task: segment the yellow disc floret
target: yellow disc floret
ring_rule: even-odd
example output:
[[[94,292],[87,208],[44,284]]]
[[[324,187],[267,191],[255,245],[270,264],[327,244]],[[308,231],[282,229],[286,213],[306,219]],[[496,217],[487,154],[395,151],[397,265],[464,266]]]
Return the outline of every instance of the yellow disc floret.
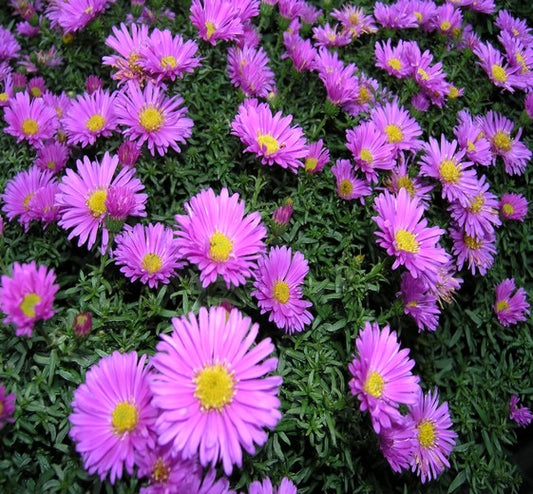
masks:
[[[102,115],[98,114],[93,114],[89,119],[86,124],[86,128],[90,131],[93,132],[97,132],[101,130],[105,125],[106,122],[104,117]]]
[[[268,156],[276,152],[280,149],[280,144],[276,138],[268,134],[261,134],[259,131],[257,137],[257,142],[262,151],[266,146],[266,151],[263,152]]]
[[[403,251],[413,253],[417,253],[419,250],[419,245],[414,234],[408,231],[403,229],[399,229],[395,234],[395,242],[397,249]]]
[[[424,448],[430,448],[434,446],[436,441],[436,432],[434,424],[428,420],[423,420],[417,425],[418,433],[418,440],[420,444]]]
[[[151,132],[158,131],[163,125],[164,121],[164,117],[160,110],[152,106],[150,106],[142,111],[139,115],[139,123],[146,131]]]
[[[94,217],[99,217],[107,212],[106,202],[107,196],[107,191],[100,189],[92,193],[87,200],[86,204],[89,209],[91,213]]]
[[[142,264],[142,268],[150,274],[154,274],[160,270],[162,266],[162,258],[158,254],[152,253],[148,253],[143,257]]]
[[[220,411],[231,402],[235,393],[235,384],[234,373],[230,373],[227,369],[225,365],[218,364],[207,365],[200,371],[196,375],[193,380],[196,387],[193,395],[200,401],[201,409],[204,412],[212,410]]]
[[[24,297],[19,307],[23,313],[27,317],[35,317],[36,313],[35,310],[35,306],[41,302],[41,298],[37,293],[32,292],[24,296]]]
[[[381,375],[377,372],[372,372],[367,378],[364,385],[364,391],[369,394],[375,398],[381,397],[384,385],[384,381]]]
[[[216,231],[210,238],[209,256],[213,262],[225,262],[228,260],[231,253],[233,249],[233,243],[227,236],[222,233]]]
[[[22,131],[25,135],[30,136],[37,134],[39,130],[39,126],[37,121],[31,118],[28,118],[23,121],[21,126],[22,130]]]
[[[289,285],[284,281],[277,279],[273,286],[273,291],[272,295],[275,300],[282,304],[286,304],[288,302],[290,294]]]

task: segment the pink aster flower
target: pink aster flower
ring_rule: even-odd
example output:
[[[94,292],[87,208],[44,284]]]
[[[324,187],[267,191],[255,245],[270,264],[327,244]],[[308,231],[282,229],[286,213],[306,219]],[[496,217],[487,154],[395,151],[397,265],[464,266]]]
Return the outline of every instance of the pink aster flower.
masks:
[[[288,224],[293,213],[293,201],[289,197],[283,205],[278,208],[273,212],[272,219],[275,225],[280,226],[284,226]]]
[[[529,304],[527,301],[527,293],[523,287],[516,289],[514,277],[510,279],[505,279],[495,287],[496,300],[493,309],[497,316],[500,323],[504,326],[514,325],[518,322],[527,320],[529,313]]]
[[[286,51],[282,55],[282,59],[289,58],[292,62],[295,69],[299,72],[310,70],[317,53],[316,49],[313,45],[310,40],[301,38],[297,32],[293,32],[285,31],[283,35],[284,46]]]
[[[231,40],[237,40],[243,33],[242,19],[239,15],[239,11],[236,7],[234,2],[227,0],[193,0],[190,9],[191,14],[190,17],[191,23],[198,29],[198,33],[200,37],[214,46],[218,40],[230,41]]]
[[[356,103],[359,97],[359,80],[355,74],[357,68],[353,63],[349,63],[345,67],[343,63],[340,67],[335,65],[325,66],[316,65],[322,61],[322,58],[315,58],[315,67],[319,74],[319,76],[325,87],[328,101],[335,106],[339,106],[345,110],[356,114],[358,110]],[[326,62],[333,61],[326,59]]]
[[[432,21],[436,29],[442,34],[450,36],[459,36],[463,20],[461,11],[460,9],[456,9],[452,3],[445,3],[445,4],[438,6],[435,11]]]
[[[425,396],[422,391],[418,390],[416,402],[409,404],[410,417],[415,425],[417,439],[411,465],[412,469],[421,479],[422,483],[436,478],[445,468],[450,466],[448,459],[456,442],[457,434],[451,429],[452,425],[447,402],[439,403],[438,391],[434,389],[433,394],[430,390]]]
[[[69,240],[78,236],[78,247],[86,243],[89,250],[95,244],[98,231],[102,229],[102,252],[106,251],[109,238],[109,232],[105,225],[107,214],[106,201],[110,187],[125,187],[133,194],[134,202],[134,208],[129,215],[142,217],[146,216],[145,207],[147,195],[140,192],[144,187],[138,178],[134,177],[135,169],[129,168],[122,168],[117,176],[113,178],[118,165],[118,157],[110,155],[106,152],[100,163],[96,160],[91,162],[88,157],[84,156],[83,160],[77,160],[77,173],[68,168],[60,186],[56,199],[61,217],[58,225],[67,230],[73,228],[68,237]]]
[[[509,418],[515,422],[521,427],[526,427],[532,422],[533,418],[533,414],[529,408],[524,406],[518,406],[519,401],[520,401],[518,396],[512,394],[509,404]]]
[[[364,34],[369,34],[377,32],[377,28],[374,17],[365,13],[363,8],[352,4],[343,6],[341,9],[335,9],[331,11],[331,17],[339,21],[343,26],[345,31],[349,33],[353,38],[357,38]]]
[[[338,196],[345,200],[351,200],[360,199],[361,203],[364,204],[364,197],[371,194],[371,188],[368,182],[364,180],[355,177],[354,168],[349,160],[343,159],[339,159],[331,169],[332,172],[336,180],[336,187]]]
[[[248,490],[248,494],[297,494],[297,488],[294,483],[287,478],[283,478],[279,486],[280,487],[274,487],[269,477],[267,477],[261,481],[255,481],[251,483]]]
[[[261,157],[262,164],[270,166],[277,164],[283,168],[287,168],[296,173],[298,168],[305,166],[300,159],[305,157],[308,151],[303,132],[300,126],[291,126],[292,115],[283,117],[281,110],[273,116],[268,103],[259,103],[254,99],[246,99],[240,106],[237,114],[232,123],[232,134],[237,136],[246,147],[243,152],[252,152]]]
[[[68,143],[71,145],[81,144],[82,148],[95,143],[98,137],[109,137],[117,128],[117,118],[114,110],[116,103],[116,95],[106,90],[98,90],[91,93],[84,93],[78,96],[76,100],[70,105],[65,116],[62,121],[63,126],[68,138]]]
[[[265,250],[264,239],[266,235],[266,229],[261,222],[261,217],[257,211],[244,216],[244,201],[240,200],[238,194],[229,195],[228,189],[223,188],[218,197],[211,188],[202,191],[185,204],[186,215],[176,215],[175,219],[179,226],[177,233],[181,256],[197,266],[201,270],[200,279],[204,288],[215,281],[220,274],[229,288],[243,284],[256,268],[256,262]]]
[[[59,214],[57,206],[55,202],[55,196],[59,189],[58,183],[54,180],[52,180],[44,186],[37,189],[36,193],[29,201],[27,205],[32,218],[43,223],[43,229],[47,227],[49,224],[57,222],[59,218]]]
[[[401,290],[395,295],[401,297],[404,307],[404,313],[411,316],[415,321],[418,327],[419,332],[424,330],[435,331],[438,326],[440,311],[438,304],[436,295],[429,290],[427,285],[423,279],[419,278],[413,278],[409,272],[404,272],[401,278]]]
[[[528,27],[526,20],[513,17],[508,10],[503,9],[498,12],[497,18],[494,23],[496,27],[497,27],[503,31],[506,31],[526,44],[533,42],[533,35],[532,28]]]
[[[9,29],[0,26],[0,61],[8,61],[14,58],[18,58],[20,50],[20,46],[15,37]]]
[[[405,159],[403,154],[400,154],[397,165],[391,171],[388,177],[385,178],[384,183],[385,187],[396,196],[401,188],[405,189],[411,198],[418,200],[420,205],[426,208],[431,199],[431,193],[433,186],[425,182],[425,180],[413,173],[413,167],[409,165],[409,160]]]
[[[79,312],[74,318],[73,323],[73,327],[74,333],[78,336],[85,336],[91,331],[92,327],[92,316],[90,312]]]
[[[137,455],[153,442],[153,427],[157,411],[151,404],[152,395],[148,380],[148,368],[145,364],[146,354],[139,358],[136,352],[122,354],[116,351],[109,356],[103,358],[88,371],[84,382],[74,392],[74,399],[71,405],[73,410],[69,417],[71,428],[69,433],[83,459],[84,467],[90,474],[96,473],[103,482],[109,474],[111,484],[122,477],[124,467],[131,476]]]
[[[372,121],[365,121],[354,128],[346,131],[346,147],[352,154],[357,169],[361,170],[365,174],[367,181],[378,182],[378,175],[377,170],[391,170],[396,164],[394,157],[395,151],[393,145],[387,142],[385,135],[377,130]]]
[[[27,86],[27,90],[31,97],[36,98],[42,97],[43,94],[46,90],[45,82],[44,78],[40,77],[32,77],[28,82]]]
[[[121,270],[132,282],[138,279],[144,284],[148,284],[150,288],[156,288],[159,283],[168,284],[171,278],[176,276],[177,270],[184,266],[184,262],[180,261],[178,241],[174,236],[174,231],[160,223],[145,226],[138,224],[133,227],[126,226],[125,230],[115,238],[117,246],[113,252],[113,256],[117,265],[122,266]]]
[[[485,138],[491,143],[491,150],[494,162],[499,155],[503,160],[506,172],[510,175],[522,175],[528,163],[532,156],[532,153],[520,139],[523,130],[519,128],[514,138],[510,137],[514,127],[514,122],[497,112],[490,110],[485,116],[480,118],[480,125]]]
[[[284,329],[289,334],[302,331],[305,325],[309,324],[313,319],[312,315],[307,309],[312,306],[311,302],[303,300],[302,286],[306,275],[309,270],[307,261],[301,253],[296,250],[293,255],[290,248],[283,246],[271,248],[268,255],[260,259],[255,276],[254,289],[251,293],[258,301],[258,305],[261,310],[261,314],[269,313],[269,321],[273,321],[279,329]]]
[[[104,89],[103,88],[103,82],[101,78],[95,75],[89,75],[85,83],[85,88],[88,94],[91,94],[96,91]]]
[[[50,20],[51,27],[58,28],[65,34],[73,33],[85,28],[87,24],[102,13],[114,0],[78,0],[74,1],[68,0],[53,0],[49,5],[45,12],[46,17]]]
[[[146,47],[142,48],[141,56],[139,62],[144,69],[156,76],[159,82],[166,79],[174,81],[176,77],[183,78],[184,73],[192,73],[196,67],[200,66],[202,58],[195,56],[198,49],[197,43],[192,40],[185,41],[181,35],[172,35],[171,31],[167,29],[162,31],[156,28],[149,36]]]
[[[170,147],[177,152],[182,151],[178,143],[185,144],[192,133],[193,121],[186,116],[187,108],[181,106],[184,102],[183,98],[177,94],[169,98],[165,95],[163,87],[155,86],[149,81],[143,89],[133,82],[129,82],[126,91],[120,94],[116,102],[115,112],[120,125],[127,126],[122,135],[143,145],[145,141],[153,157],[156,151],[161,156],[165,155]]]
[[[245,45],[243,48],[235,47],[228,48],[228,65],[227,69],[230,80],[235,87],[240,87],[247,97],[256,96],[266,98],[275,87],[274,74],[268,65],[269,59],[266,53],[262,47],[254,48]]]
[[[337,24],[331,26],[328,22],[323,26],[312,27],[314,43],[316,47],[326,46],[325,47],[343,46],[347,45],[351,42],[352,38],[350,34],[343,30],[339,30],[339,25]]]
[[[430,137],[429,142],[423,146],[425,153],[421,159],[421,163],[420,174],[437,180],[441,183],[442,191],[442,197],[450,202],[458,201],[466,207],[470,206],[471,198],[475,196],[478,191],[478,182],[475,170],[470,167],[474,164],[463,160],[465,152],[457,149],[457,141],[453,140],[450,144],[442,133],[440,143],[435,139]]]
[[[119,147],[117,152],[119,163],[123,166],[130,167],[134,167],[138,160],[141,155],[141,148],[136,142],[132,141],[124,141]]]
[[[349,383],[352,394],[359,398],[361,411],[369,410],[375,432],[379,434],[382,428],[390,428],[394,422],[398,422],[402,418],[398,409],[400,404],[416,404],[419,378],[410,372],[416,363],[408,357],[410,349],[401,349],[395,331],[391,332],[388,325],[381,329],[378,324],[366,322],[364,328],[357,337],[356,344],[358,352],[349,367],[352,378]]]
[[[493,231],[480,236],[472,236],[465,233],[463,229],[451,228],[450,235],[454,243],[453,248],[453,252],[456,257],[457,268],[461,270],[466,262],[473,276],[478,272],[481,276],[485,275],[488,269],[492,266],[496,252],[496,237]]]
[[[396,257],[391,269],[395,269],[403,264],[414,278],[420,277],[434,283],[438,276],[438,272],[448,259],[443,249],[438,245],[440,237],[445,231],[437,227],[427,227],[427,220],[423,218],[424,208],[419,205],[418,201],[410,196],[406,189],[401,188],[396,197],[387,191],[380,194],[375,200],[375,208],[378,216],[371,217],[379,229],[376,233],[379,245],[386,249],[387,253]]]
[[[56,131],[59,124],[55,111],[44,102],[42,98],[31,99],[27,92],[19,92],[10,99],[10,105],[5,108],[4,113],[4,118],[8,126],[4,128],[4,132],[16,137],[18,143],[25,140],[31,145],[37,148],[41,146],[44,140],[52,138]]]
[[[527,214],[528,206],[528,201],[522,194],[512,193],[504,193],[501,198],[499,205],[501,215],[507,220],[525,221],[524,220]]]
[[[402,40],[394,47],[391,46],[391,40],[390,38],[385,42],[376,41],[375,48],[376,67],[382,68],[384,70],[390,75],[400,78],[406,78],[410,73],[411,69],[404,56],[405,51],[404,44]]]
[[[379,434],[379,443],[381,452],[391,467],[395,472],[400,473],[405,469],[408,469],[412,460],[416,442],[414,430],[414,424],[408,418],[402,417],[399,421],[393,422],[391,427],[382,429]]]
[[[15,262],[12,269],[12,276],[2,275],[0,285],[0,309],[6,316],[3,321],[4,324],[13,323],[16,327],[16,336],[22,336],[31,337],[35,321],[50,319],[55,313],[52,307],[59,285],[54,283],[56,279],[53,269],[48,270],[45,266],[38,266],[32,261],[23,265]]]
[[[214,465],[221,459],[226,475],[232,474],[234,464],[242,467],[242,449],[251,454],[255,454],[255,445],[261,446],[268,440],[264,428],[273,429],[281,417],[279,400],[277,396],[282,380],[280,376],[266,376],[277,368],[277,359],[270,356],[275,349],[269,337],[252,347],[257,337],[260,326],[234,308],[229,313],[222,307],[202,308],[197,316],[193,313],[171,320],[175,331],[170,335],[162,335],[151,362],[155,372],[150,379],[154,405],[160,409],[156,425],[160,445],[172,444],[172,449],[186,459],[198,455],[202,466]]]
[[[6,394],[6,388],[0,383],[0,430],[4,427],[6,423],[13,423],[14,421],[13,414],[15,410],[15,406],[16,396],[14,393]]]
[[[381,106],[376,107],[371,113],[371,119],[374,123],[377,129],[385,135],[388,143],[392,144],[397,152],[402,150],[407,151],[417,151],[421,144],[418,138],[422,133],[420,125],[410,115],[408,111],[398,104],[397,99],[392,102],[388,102]]]
[[[374,16],[379,24],[385,28],[402,29],[414,28],[418,27],[418,20],[409,4],[409,2],[404,0],[399,0],[391,5],[387,5],[381,2],[376,2],[374,8]]]
[[[13,97],[14,93],[13,77],[10,72],[4,77],[0,77],[0,86],[2,89],[0,93],[0,108],[8,106],[12,97]]]
[[[56,141],[49,141],[37,150],[36,156],[34,164],[43,170],[48,170],[55,174],[56,174],[64,168],[70,156],[69,148],[65,145]]]
[[[454,134],[458,142],[460,148],[465,154],[468,160],[484,166],[488,166],[493,163],[492,154],[490,148],[490,143],[485,137],[481,127],[479,119],[473,119],[468,110],[461,110],[458,114],[458,124],[454,129]]]
[[[309,143],[308,147],[308,151],[306,156],[304,165],[305,167],[305,171],[309,173],[318,173],[322,171],[324,167],[330,160],[330,156],[328,148],[324,146],[323,140],[319,138],[319,140],[315,142]]]

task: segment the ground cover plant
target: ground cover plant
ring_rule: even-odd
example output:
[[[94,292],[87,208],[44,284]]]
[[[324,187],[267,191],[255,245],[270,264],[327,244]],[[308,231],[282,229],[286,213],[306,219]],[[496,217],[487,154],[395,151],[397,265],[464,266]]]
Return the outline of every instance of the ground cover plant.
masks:
[[[533,27],[527,2],[401,0],[397,2],[210,0],[11,0],[0,5],[0,310],[0,489],[4,492],[369,492],[516,492],[532,488],[528,465],[517,452],[531,435],[533,375],[530,303],[533,277],[530,200],[533,114]]]

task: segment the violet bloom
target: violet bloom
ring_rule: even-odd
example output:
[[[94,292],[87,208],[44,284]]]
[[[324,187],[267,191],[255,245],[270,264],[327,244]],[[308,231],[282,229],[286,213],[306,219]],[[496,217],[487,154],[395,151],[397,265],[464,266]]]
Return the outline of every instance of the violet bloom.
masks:
[[[6,423],[13,423],[14,421],[13,414],[15,410],[15,406],[16,396],[14,393],[6,394],[6,388],[0,383],[0,431],[4,427]]]
[[[523,222],[527,214],[528,208],[528,201],[522,194],[512,193],[504,193],[501,198],[499,205],[500,212],[504,219],[509,220],[513,220]]]
[[[309,143],[308,148],[307,156],[305,158],[305,171],[312,174],[321,172],[326,164],[330,161],[330,156],[328,148],[324,146],[324,143],[322,139],[315,142]]]
[[[509,279],[505,279],[495,287],[495,301],[493,309],[497,316],[499,322],[504,326],[514,325],[522,321],[526,321],[530,312],[529,309],[530,305],[527,301],[527,293],[523,287],[516,289],[514,277]]]
[[[191,14],[190,17],[191,23],[198,29],[198,33],[200,37],[214,46],[218,40],[229,41],[238,39],[243,33],[243,21],[239,15],[239,11],[236,7],[236,3],[228,0],[193,0],[190,9]]]
[[[275,86],[274,74],[268,65],[269,59],[266,53],[262,47],[255,48],[244,46],[242,49],[237,47],[230,47],[228,50],[228,65],[227,70],[232,84],[236,87],[240,87],[247,97],[256,96],[266,98],[273,90]]]
[[[533,418],[533,414],[529,408],[524,406],[518,406],[519,401],[519,397],[515,395],[512,395],[509,404],[509,418],[515,422],[521,427],[526,427],[532,422]]]
[[[332,172],[336,180],[337,195],[344,200],[354,200],[359,199],[362,204],[364,204],[364,197],[365,197],[371,194],[371,187],[367,181],[357,178],[354,173],[355,171],[350,161],[345,159],[339,159],[331,169]]]
[[[437,329],[439,320],[440,310],[437,297],[428,287],[422,278],[413,278],[409,272],[404,272],[401,278],[401,290],[395,295],[401,297],[404,307],[404,313],[411,316],[415,321],[418,327],[419,332],[424,330],[433,331]]]

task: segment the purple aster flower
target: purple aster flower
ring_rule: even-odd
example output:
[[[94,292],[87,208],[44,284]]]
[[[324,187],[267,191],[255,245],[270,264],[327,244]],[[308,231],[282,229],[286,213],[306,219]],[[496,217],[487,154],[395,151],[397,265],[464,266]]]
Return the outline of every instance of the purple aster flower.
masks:
[[[127,90],[119,95],[116,101],[115,111],[119,124],[127,127],[122,134],[132,140],[137,141],[141,146],[145,141],[153,157],[156,151],[161,156],[167,153],[169,147],[178,152],[182,151],[178,143],[185,144],[192,133],[193,121],[186,116],[187,108],[181,106],[184,102],[183,98],[177,94],[169,98],[165,94],[163,88],[159,86],[155,86],[149,81],[143,89],[133,82],[128,82]]]
[[[463,110],[458,113],[458,124],[454,129],[454,134],[462,151],[464,151],[468,160],[481,165],[486,166],[493,164],[490,142],[485,138],[480,124],[479,119],[473,119],[467,110]]]
[[[228,313],[223,307],[202,308],[197,316],[193,313],[171,320],[175,331],[170,335],[162,335],[151,362],[155,372],[150,379],[154,405],[160,409],[156,424],[159,445],[171,444],[172,449],[186,459],[198,455],[202,466],[215,465],[221,459],[226,475],[231,475],[234,465],[242,467],[242,449],[251,454],[255,453],[256,445],[261,446],[268,440],[264,428],[273,429],[281,417],[279,400],[277,396],[282,380],[280,376],[266,376],[277,368],[277,359],[270,356],[275,349],[269,337],[252,347],[258,335],[259,326],[235,309]]]
[[[10,105],[10,101],[14,94],[14,90],[13,77],[10,72],[3,77],[0,74],[0,85],[3,89],[0,93],[0,108],[5,107]],[[1,69],[1,63],[0,66]]]
[[[275,87],[274,74],[268,65],[269,59],[262,47],[257,48],[245,46],[242,49],[237,47],[230,47],[228,50],[228,74],[232,83],[236,87],[240,87],[247,97],[256,96],[266,98]]]
[[[15,406],[16,396],[14,393],[6,394],[6,388],[0,383],[0,430],[4,427],[6,423],[13,423],[14,421],[13,414],[15,410]]]
[[[51,171],[52,173],[56,174],[65,167],[70,156],[70,149],[65,145],[56,141],[49,141],[37,150],[36,156],[34,164],[43,170]]]
[[[0,26],[0,61],[8,61],[19,56],[20,46],[15,37],[9,29]]]
[[[104,89],[103,88],[103,82],[101,78],[95,75],[90,75],[86,80],[85,84],[85,88],[88,94],[92,94],[96,91]]]
[[[266,235],[266,229],[261,222],[261,217],[257,211],[244,216],[244,201],[240,200],[238,194],[229,195],[228,189],[223,188],[218,197],[211,188],[202,191],[185,204],[186,215],[176,215],[175,219],[178,224],[177,233],[181,256],[197,266],[201,270],[200,279],[204,288],[216,281],[218,275],[222,276],[228,288],[243,284],[256,268],[256,262],[265,250],[264,239]]]
[[[40,77],[33,77],[28,81],[27,86],[27,90],[31,97],[36,98],[42,97],[43,94],[46,90],[45,82],[44,78]]]
[[[193,0],[190,9],[191,14],[190,17],[191,23],[198,29],[198,33],[200,37],[214,46],[218,40],[230,41],[231,40],[237,40],[243,33],[243,22],[236,7],[236,3],[228,0]]]
[[[452,425],[447,402],[440,403],[437,389],[424,395],[421,389],[417,392],[417,398],[413,404],[409,404],[410,418],[414,421],[416,432],[416,443],[411,465],[412,469],[421,479],[422,483],[436,478],[445,468],[450,466],[448,459],[456,442],[457,434],[451,429]]]
[[[69,240],[78,236],[78,247],[87,243],[88,250],[95,244],[98,231],[102,228],[102,252],[106,251],[109,238],[109,232],[105,225],[107,214],[106,200],[110,187],[125,187],[133,193],[135,206],[130,215],[135,216],[146,216],[145,208],[146,194],[140,193],[144,188],[140,180],[134,177],[135,169],[129,168],[123,168],[114,179],[113,177],[118,165],[118,156],[110,156],[107,151],[100,162],[96,161],[91,162],[88,157],[84,156],[83,160],[77,160],[77,172],[67,169],[56,198],[56,202],[59,208],[61,217],[59,224],[64,229],[72,229],[68,237]]]
[[[73,326],[74,333],[78,336],[85,336],[91,331],[92,327],[92,316],[90,312],[80,312],[74,317]]]
[[[404,307],[404,313],[410,315],[415,321],[418,327],[419,332],[424,330],[435,331],[438,326],[440,311],[437,301],[436,295],[429,290],[427,285],[422,278],[414,278],[409,272],[404,272],[401,278],[401,290],[395,295],[401,297]]]
[[[492,266],[496,252],[496,237],[494,232],[488,232],[481,236],[472,236],[465,233],[463,229],[457,228],[450,228],[450,236],[454,242],[453,249],[453,253],[456,257],[457,266],[460,270],[466,263],[474,276],[478,271],[481,276],[486,275],[487,270]]]
[[[418,20],[410,6],[408,1],[400,0],[393,4],[387,5],[381,2],[376,2],[375,4],[373,13],[378,23],[385,28],[398,29],[418,28]]]
[[[65,34],[70,34],[83,29],[95,18],[101,14],[114,0],[78,0],[74,1],[66,0],[55,0],[49,4],[45,12],[46,17],[50,20],[50,23],[53,28],[59,28]]]
[[[311,302],[303,300],[302,286],[306,275],[309,270],[307,261],[301,253],[296,250],[293,255],[290,248],[284,246],[271,248],[268,255],[259,260],[258,268],[255,274],[254,289],[250,294],[257,299],[261,314],[269,313],[269,321],[273,321],[279,329],[284,329],[288,334],[303,331],[304,326],[312,322],[313,316],[307,309],[312,306]]]
[[[282,117],[281,110],[273,116],[268,103],[260,103],[255,99],[246,99],[240,106],[237,114],[232,123],[232,134],[237,136],[246,147],[243,152],[252,152],[261,157],[262,164],[270,166],[277,164],[283,168],[287,168],[296,173],[298,168],[305,166],[301,159],[305,157],[308,150],[302,129],[298,126],[291,126],[292,115]]]
[[[533,42],[533,37],[532,28],[528,27],[526,20],[513,17],[508,10],[503,9],[498,12],[497,18],[494,23],[496,27],[503,31],[506,31],[526,44]]]
[[[279,486],[280,487],[273,487],[272,482],[268,476],[262,481],[255,481],[251,483],[248,490],[248,494],[297,494],[297,488],[294,483],[287,478],[283,478]]]
[[[402,416],[397,422],[393,421],[391,428],[382,428],[379,434],[379,443],[381,452],[391,467],[395,472],[400,473],[405,469],[408,469],[413,459],[414,450],[416,443],[414,425],[412,421]]]
[[[514,220],[523,222],[527,214],[528,208],[528,201],[522,194],[512,193],[504,193],[501,198],[499,205],[499,209],[502,216],[507,220]]]
[[[376,66],[385,70],[388,74],[398,78],[405,78],[411,73],[411,67],[408,65],[404,55],[405,51],[404,43],[401,39],[396,46],[392,47],[390,37],[386,42],[382,42],[376,41],[374,51],[375,49]]]
[[[24,264],[14,263],[12,269],[12,276],[2,275],[0,285],[0,309],[6,316],[3,321],[4,324],[13,323],[16,327],[16,336],[32,337],[33,328],[36,321],[50,319],[55,313],[52,307],[59,285],[54,283],[56,279],[53,269],[48,270],[46,266],[38,265],[34,262]]]
[[[356,341],[358,353],[348,367],[352,377],[349,383],[352,394],[359,398],[361,411],[369,410],[374,429],[378,435],[383,428],[391,428],[392,424],[402,420],[398,408],[400,404],[414,404],[417,400],[418,384],[419,380],[418,376],[413,375],[411,371],[415,364],[414,360],[409,358],[409,349],[401,349],[395,331],[391,332],[388,325],[380,329],[379,324],[366,322],[363,330],[359,334]]]
[[[343,46],[347,45],[351,42],[352,38],[350,34],[342,29],[339,29],[339,23],[332,26],[328,23],[323,26],[312,27],[314,43],[317,48],[322,46],[326,47]]]
[[[518,396],[512,394],[509,404],[509,418],[515,422],[521,427],[526,427],[532,422],[533,418],[533,414],[529,408],[524,406],[518,406],[519,401],[520,401]]]
[[[377,32],[377,27],[373,16],[365,14],[364,9],[361,7],[351,4],[343,6],[341,9],[335,9],[331,11],[331,16],[342,24],[344,28],[353,38],[357,38],[363,34],[369,34]]]
[[[125,230],[115,238],[116,244],[113,256],[117,265],[122,266],[121,270],[132,282],[138,279],[144,284],[148,284],[150,288],[156,288],[160,283],[168,284],[171,278],[176,276],[178,269],[182,268],[185,263],[180,258],[178,241],[174,236],[174,231],[160,223],[145,226],[138,224],[133,227],[126,226]]]
[[[320,78],[324,85],[327,95],[327,100],[333,105],[342,107],[345,111],[352,110],[358,106],[354,103],[358,100],[359,94],[359,79],[355,76],[356,67],[353,63],[337,66],[333,60],[329,59],[315,58],[314,63],[315,70],[317,70]],[[330,66],[318,65],[325,61],[326,63],[333,62]]]
[[[529,304],[527,301],[527,293],[523,287],[516,289],[514,277],[509,279],[505,279],[495,287],[495,293],[496,299],[493,309],[496,314],[499,321],[503,326],[510,326],[522,321],[526,321],[529,314]]]
[[[294,68],[299,72],[310,70],[317,53],[316,49],[312,44],[310,40],[301,38],[297,32],[292,32],[287,31],[283,33],[284,46],[286,51],[282,55],[282,59],[289,58],[292,62]]]
[[[137,161],[141,154],[141,148],[136,142],[132,141],[124,141],[119,147],[117,152],[119,163],[123,166],[130,167],[134,167]]]
[[[308,151],[305,160],[305,171],[309,173],[318,173],[322,171],[324,167],[330,160],[330,156],[328,148],[324,146],[323,140],[319,138],[319,140],[315,142],[309,143],[308,147]]]
[[[361,204],[364,204],[364,197],[371,194],[371,187],[367,181],[355,177],[354,168],[349,160],[343,159],[339,159],[331,169],[332,172],[336,180],[336,187],[338,196],[345,200],[351,200],[360,199]]]
[[[27,207],[29,211],[29,215],[34,219],[43,223],[43,229],[47,227],[50,223],[55,223],[59,218],[58,208],[55,202],[55,196],[60,188],[58,184],[54,179],[38,189],[28,202]]]
[[[272,219],[275,225],[279,226],[283,226],[287,225],[291,218],[293,213],[293,203],[292,199],[287,199],[285,203],[273,212]]]
[[[111,484],[122,477],[124,467],[131,476],[136,459],[136,454],[153,444],[153,427],[157,412],[151,404],[152,395],[148,380],[148,366],[145,366],[146,354],[139,358],[136,352],[122,354],[116,351],[109,356],[103,358],[88,371],[84,382],[74,392],[74,399],[71,405],[73,410],[69,417],[71,428],[69,434],[76,445],[76,450],[81,454],[85,469],[91,474],[97,473],[102,481],[108,476]]]

